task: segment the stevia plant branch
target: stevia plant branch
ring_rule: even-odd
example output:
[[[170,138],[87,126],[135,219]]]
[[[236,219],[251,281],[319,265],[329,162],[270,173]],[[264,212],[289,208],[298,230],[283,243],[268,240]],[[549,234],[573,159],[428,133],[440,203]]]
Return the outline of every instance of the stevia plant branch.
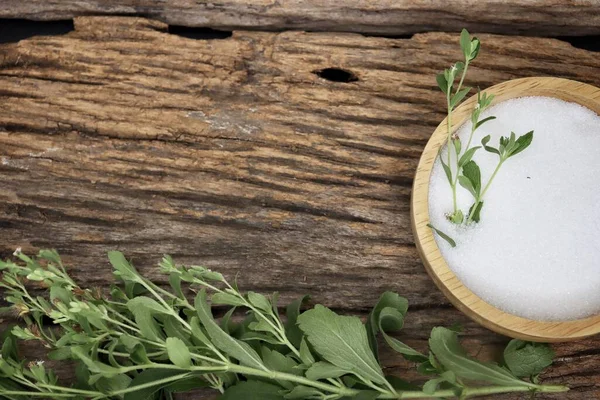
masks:
[[[524,150],[531,142],[533,135],[533,131],[516,139],[512,133],[512,139],[503,137],[498,148],[493,148],[482,142],[482,146],[471,146],[475,133],[483,124],[496,118],[491,116],[481,119],[481,115],[492,103],[494,96],[478,91],[477,96],[477,101],[470,115],[471,129],[466,145],[463,145],[459,136],[453,132],[453,113],[456,107],[460,104],[472,88],[462,86],[470,63],[479,55],[481,42],[476,38],[472,38],[467,30],[462,30],[460,38],[460,45],[465,60],[456,62],[452,67],[437,75],[436,80],[441,91],[445,94],[447,106],[446,131],[447,137],[445,162],[441,148],[438,157],[450,186],[452,195],[452,211],[446,215],[447,219],[455,224],[469,224],[480,221],[480,216],[483,205],[483,198],[503,163],[510,157]],[[497,166],[485,187],[481,188],[481,171],[474,159],[476,152],[482,147],[501,156]],[[457,198],[457,189],[458,185],[468,190],[474,196],[474,203],[466,214],[458,207]],[[431,229],[455,248],[456,243],[449,235],[430,225]],[[460,80],[454,89],[455,82],[460,73]]]
[[[320,305],[301,313],[304,297],[287,306],[287,322],[281,319],[277,306],[277,294],[269,297],[253,292],[243,293],[220,274],[202,267],[177,265],[169,256],[162,259],[160,269],[169,276],[170,290],[163,289],[139,274],[120,252],[111,252],[108,257],[122,286],[112,286],[109,294],[78,286],[69,276],[56,252],[44,250],[35,258],[16,252],[19,261],[0,262],[2,274],[1,286],[11,307],[28,325],[6,332],[0,362],[0,399],[20,400],[25,398],[112,399],[133,400],[171,398],[172,393],[200,387],[211,387],[221,392],[222,400],[347,399],[400,399],[466,397],[507,392],[555,393],[567,390],[564,386],[539,384],[538,374],[552,362],[552,353],[548,346],[512,341],[506,349],[503,365],[479,362],[466,355],[454,331],[439,327],[432,330],[428,355],[419,352],[390,334],[402,328],[408,308],[407,300],[391,292],[383,293],[364,325],[357,317],[341,316]],[[46,370],[41,362],[25,364],[18,359],[15,338],[40,341],[50,349],[49,358],[56,360],[72,359],[83,365],[78,369],[78,384],[72,387],[61,386],[51,370]],[[386,376],[378,360],[377,339],[379,334],[392,349],[418,365],[418,370],[432,378],[420,388],[398,378]],[[209,300],[214,304],[232,306],[219,323],[213,318]],[[26,289],[33,283],[46,287],[46,296],[34,296]],[[235,323],[232,317],[236,309],[244,309],[248,315],[242,323]],[[193,302],[188,301],[182,285],[183,281],[197,293]],[[56,330],[47,329],[42,318],[53,319]]]

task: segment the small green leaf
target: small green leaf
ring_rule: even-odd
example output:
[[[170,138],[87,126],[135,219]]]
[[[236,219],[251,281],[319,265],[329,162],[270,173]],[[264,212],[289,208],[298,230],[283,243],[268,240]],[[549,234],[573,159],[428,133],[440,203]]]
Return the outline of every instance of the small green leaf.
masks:
[[[448,90],[448,83],[444,75],[445,74],[438,74],[436,77],[436,79],[438,86],[443,93],[446,94],[447,94]]]
[[[471,42],[471,51],[469,59],[469,61],[471,61],[477,57],[480,50],[480,41],[475,37],[474,37]]]
[[[297,324],[297,319],[300,314],[300,310],[301,306],[309,300],[311,296],[305,295],[289,304],[286,309],[286,314],[287,320],[284,326],[286,335],[292,344],[297,348],[299,347],[303,336],[303,332],[300,329]]]
[[[480,216],[481,210],[483,206],[484,201],[479,201],[479,202],[472,205],[469,210],[469,215],[472,215],[471,220],[477,223],[480,222]],[[473,213],[473,209],[476,205],[476,209]]]
[[[474,197],[478,198],[481,190],[481,174],[479,166],[474,162],[476,161],[471,160],[462,167],[463,175],[471,182],[473,189],[476,194]]]
[[[456,138],[458,139],[452,139],[453,146],[457,155],[459,155],[461,151],[461,147],[462,145],[460,139],[461,138]]]
[[[232,294],[223,292],[219,292],[212,295],[211,298],[212,303],[216,305],[223,305],[240,306],[244,306],[245,304],[244,300]]]
[[[472,182],[465,176],[460,176],[458,177],[458,181],[461,186],[471,193],[471,195],[476,199],[478,195],[473,186]]]
[[[489,141],[490,141],[491,137],[492,136],[488,135],[483,138],[482,137],[481,144],[484,146],[486,146]]]
[[[365,327],[357,317],[343,316],[338,315],[329,309],[318,304],[314,309],[305,312],[298,317],[298,322],[301,328],[307,336],[308,340],[325,360],[343,369],[347,369],[357,375],[376,383],[384,383],[385,379],[382,371],[369,346]]]
[[[444,378],[435,378],[430,380],[425,383],[422,389],[425,394],[432,395],[437,389],[440,383],[444,382]]]
[[[496,117],[495,116],[491,116],[477,122],[475,126],[475,130],[477,129],[485,123],[492,120],[496,119]],[[488,136],[489,138],[489,135]]]
[[[469,32],[465,29],[464,28],[461,32],[460,39],[460,45],[462,50],[466,60],[469,58],[471,53],[471,40]]]
[[[300,358],[303,364],[307,366],[311,365],[316,361],[304,337],[303,337],[300,344],[299,348]]]
[[[453,372],[457,377],[476,381],[480,381],[502,386],[515,386],[532,387],[533,385],[519,379],[506,370],[497,365],[489,363],[482,363],[467,356],[466,352],[459,344],[456,333],[448,329],[441,327],[437,327],[432,330],[429,344],[432,352],[442,365],[448,370]]]
[[[229,387],[219,398],[219,400],[283,400],[284,396],[280,394],[281,387],[268,383],[260,381],[252,381],[242,381],[233,386]]]
[[[450,167],[446,164],[444,162],[441,157],[439,158],[445,173],[447,178],[450,183],[452,183],[452,173]]]
[[[515,143],[516,145],[515,150],[513,150],[509,156],[510,157],[511,157],[521,152],[527,148],[531,144],[533,137],[533,131],[531,131],[521,136],[517,139]]]
[[[513,374],[518,377],[531,377],[540,374],[546,368],[551,365],[554,357],[554,352],[548,344],[528,342],[512,339],[504,350],[504,359],[506,364]]]
[[[376,358],[378,358],[378,348],[376,336],[379,331],[379,325],[380,313],[384,308],[389,307],[396,309],[402,316],[405,315],[408,309],[408,300],[395,293],[386,290],[380,297],[378,301],[368,317],[366,327],[370,346],[372,351]]]
[[[440,230],[436,228],[432,225],[431,224],[427,224],[427,226],[437,233],[439,236],[451,245],[451,247],[456,247],[456,242],[449,236]]]
[[[263,346],[261,350],[262,356],[265,366],[271,370],[282,372],[295,375],[301,375],[301,371],[295,368],[298,364],[295,360],[290,357],[286,356],[275,350],[273,350]]]
[[[272,309],[272,307],[270,301],[263,295],[258,293],[252,292],[248,292],[247,296],[249,301],[253,306],[262,311],[265,313],[270,313]]]
[[[241,363],[250,367],[266,370],[259,355],[246,343],[232,337],[222,330],[214,320],[209,306],[206,300],[206,292],[203,288],[196,297],[195,302],[195,307],[199,318],[215,346],[237,360]]]
[[[473,88],[469,87],[465,87],[458,92],[453,95],[451,99],[450,106],[452,108],[453,108],[461,102],[470,91]]]
[[[334,365],[327,362],[320,361],[313,364],[305,373],[307,378],[311,380],[320,380],[324,379],[337,378],[341,376],[349,373],[349,371],[340,368]]]
[[[166,345],[167,353],[171,362],[175,365],[183,369],[189,368],[192,365],[190,352],[187,346],[181,339],[174,337],[170,337],[166,339]]]
[[[464,152],[464,154],[459,158],[458,165],[459,168],[462,168],[462,166],[471,160],[477,150],[480,149],[480,146],[476,146],[471,148],[470,148]]]
[[[169,283],[174,292],[177,297],[181,299],[185,299],[185,296],[182,289],[181,284],[181,275],[177,273],[171,273],[169,276]]]

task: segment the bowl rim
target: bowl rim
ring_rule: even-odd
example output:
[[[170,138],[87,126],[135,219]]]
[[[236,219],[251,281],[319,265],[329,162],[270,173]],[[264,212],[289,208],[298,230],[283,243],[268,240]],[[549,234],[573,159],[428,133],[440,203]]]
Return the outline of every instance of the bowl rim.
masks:
[[[426,270],[436,285],[456,308],[480,324],[498,333],[519,339],[536,341],[555,342],[580,339],[600,332],[600,314],[581,319],[565,321],[537,321],[507,313],[493,306],[482,299],[465,286],[448,266],[437,245],[432,231],[427,225],[429,221],[429,182],[434,163],[440,148],[445,145],[447,136],[446,127],[446,118],[437,127],[428,141],[420,158],[414,180],[411,195],[411,222],[413,234],[418,251]],[[488,88],[484,92],[495,95],[492,105],[514,98],[529,96],[548,96],[580,104],[600,114],[600,89],[588,84],[562,78],[544,77],[531,77],[506,81]],[[454,110],[452,131],[458,129],[469,117],[471,110],[478,100],[475,94]]]

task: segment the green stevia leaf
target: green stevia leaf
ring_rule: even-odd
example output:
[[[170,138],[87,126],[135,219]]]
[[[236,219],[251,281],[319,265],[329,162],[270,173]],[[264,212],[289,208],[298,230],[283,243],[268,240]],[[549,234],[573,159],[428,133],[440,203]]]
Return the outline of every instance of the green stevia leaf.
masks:
[[[478,195],[471,181],[465,176],[462,175],[458,177],[458,181],[460,185],[468,191],[469,191],[471,195],[476,199]]]
[[[189,349],[185,343],[181,339],[174,337],[168,337],[166,340],[166,345],[167,353],[171,362],[175,365],[183,369],[188,368],[192,365]]]
[[[455,152],[458,156],[460,154],[462,145],[461,142],[459,138],[455,139],[452,139],[453,146],[455,150]]]
[[[479,53],[480,49],[480,42],[475,36],[471,42],[471,53],[469,59],[471,61],[477,57]]]
[[[308,379],[313,380],[319,380],[333,378],[337,378],[341,376],[349,373],[349,371],[340,368],[334,365],[327,362],[320,361],[313,364],[309,367],[305,374]]]
[[[155,300],[151,298],[144,296],[138,296],[128,301],[126,305],[129,310],[133,314],[140,309],[146,309],[152,313],[150,314],[164,314],[168,315],[172,313],[172,310],[166,308]]]
[[[442,231],[436,228],[431,224],[430,223],[426,225],[439,235],[439,236],[451,245],[451,247],[456,247],[456,242],[449,236]]]
[[[470,91],[473,88],[469,87],[465,87],[458,92],[456,93],[452,96],[450,104],[451,108],[453,108],[461,102]]]
[[[206,300],[206,292],[203,288],[196,297],[195,302],[195,307],[199,318],[202,324],[207,331],[214,345],[218,348],[247,366],[259,369],[266,370],[260,357],[255,350],[251,348],[248,344],[232,337],[222,330],[214,320],[209,306]]]
[[[549,345],[541,343],[535,343],[512,339],[504,350],[504,360],[507,366],[514,375],[518,377],[530,377],[540,374],[546,368],[551,365],[555,354]]]
[[[478,198],[481,190],[481,174],[479,166],[475,163],[476,162],[472,160],[464,164],[462,168],[463,174],[466,178],[468,178],[472,185],[474,190]]]
[[[128,388],[135,388],[135,387],[154,383],[154,385],[141,388],[138,390],[131,392],[125,394],[123,400],[145,400],[152,399],[152,396],[169,383],[178,381],[187,377],[190,373],[171,369],[146,369],[137,375],[130,383]]]
[[[493,147],[489,146],[484,146],[484,149],[488,152],[496,154],[500,156],[501,155],[499,150]]]
[[[51,301],[55,301],[57,299],[64,303],[64,304],[68,304],[72,300],[72,296],[71,292],[66,289],[62,287],[57,285],[53,285],[50,289],[50,297]]]
[[[164,331],[168,337],[174,337],[178,338],[184,342],[187,346],[191,347],[192,343],[190,342],[189,335],[187,331],[183,330],[181,324],[176,317],[170,315],[163,318],[163,327]]]
[[[184,293],[183,292],[181,284],[181,275],[177,273],[171,273],[169,276],[169,283],[174,293],[177,297],[181,299],[185,299],[186,298]]]
[[[450,183],[452,183],[452,173],[450,167],[446,164],[444,162],[440,156],[440,161],[445,173],[447,178]]]
[[[481,144],[484,146],[486,146],[489,141],[490,141],[491,137],[492,136],[488,135],[483,138],[482,137]]]
[[[130,264],[122,253],[118,251],[109,251],[108,254],[108,258],[114,269],[114,273],[122,279],[127,280],[135,281],[139,279],[139,276],[137,272],[134,267]]]
[[[154,341],[158,341],[162,340],[164,336],[157,322],[152,315],[166,312],[165,309],[152,299],[141,296],[132,299],[128,301],[127,306],[131,313],[133,314],[135,322],[144,338]]]
[[[283,400],[284,396],[280,393],[282,389],[279,386],[264,382],[251,380],[252,381],[242,381],[233,386],[229,387],[219,398],[219,400]]]
[[[140,343],[138,343],[130,352],[130,359],[134,362],[141,365],[152,363],[148,357],[146,352],[146,348]]]
[[[460,61],[454,64],[455,68],[454,76],[455,76],[462,72],[465,66],[465,63]]]
[[[82,361],[88,368],[91,373],[100,374],[105,377],[111,377],[120,374],[120,370],[111,366],[95,360],[89,356],[85,350],[81,347],[72,347],[71,349],[73,356]]]
[[[410,361],[419,362],[423,362],[427,360],[427,357],[421,353],[391,336],[384,333],[384,338],[387,344],[394,350],[399,353],[403,355],[403,357]]]
[[[307,302],[311,296],[305,295],[289,304],[286,309],[286,314],[287,320],[284,326],[286,335],[292,344],[297,348],[299,347],[303,336],[303,332],[300,329],[297,324],[297,319],[300,314],[300,310],[303,304]]]
[[[219,292],[212,295],[211,298],[212,303],[216,305],[223,305],[240,306],[244,306],[245,304],[244,300],[232,294],[223,292]]]
[[[286,394],[283,398],[290,400],[301,400],[322,399],[323,397],[323,393],[317,389],[311,387],[303,386],[295,386],[292,391]]]
[[[307,336],[308,341],[325,360],[341,368],[352,372],[357,375],[376,383],[384,383],[385,381],[382,371],[369,346],[365,327],[357,317],[340,316],[329,309],[318,304],[314,309],[305,312],[298,317],[299,326]]]
[[[519,137],[515,142],[516,146],[515,151],[514,149],[510,155],[511,157],[521,152],[527,148],[531,144],[533,137],[533,131],[531,131]]]
[[[248,292],[247,296],[249,301],[253,306],[262,311],[266,313],[270,313],[272,309],[272,306],[269,300],[263,295],[258,293],[252,292]]]
[[[465,164],[471,160],[477,150],[481,148],[480,146],[476,146],[471,148],[470,148],[464,152],[464,154],[459,158],[458,165],[460,169],[464,164]]]
[[[445,382],[444,378],[439,377],[441,378],[435,378],[427,381],[423,386],[422,390],[425,394],[432,395],[437,389],[440,383]]]
[[[459,343],[456,333],[448,329],[441,327],[436,327],[432,330],[429,342],[431,350],[439,362],[448,370],[453,372],[459,378],[486,382],[492,384],[503,386],[519,386],[532,387],[532,384],[520,380],[507,370],[495,364],[480,362],[469,357],[466,352]]]
[[[263,319],[259,320],[261,321],[255,322],[251,322],[247,327],[253,331],[264,332],[268,332],[275,333],[275,329],[266,321]]]
[[[313,365],[312,364],[316,361],[304,337],[302,337],[301,342],[299,348],[300,358],[303,364],[307,366]]]
[[[388,307],[395,309],[403,315],[405,315],[408,309],[408,301],[404,298],[393,292],[385,291],[380,297],[378,301],[368,317],[366,327],[368,336],[369,344],[374,355],[378,360],[378,349],[376,337],[379,330],[379,319],[381,311],[385,308]]]
[[[277,351],[268,348],[263,346],[261,349],[262,357],[264,363],[269,369],[296,375],[301,375],[301,371],[295,368],[298,364],[295,360],[290,357],[284,355]]]
[[[210,344],[210,341],[201,327],[199,318],[194,316],[190,319],[189,323],[191,327],[191,332],[194,338],[198,340],[202,344],[206,345]]]
[[[476,222],[476,223],[480,222],[480,215],[483,205],[484,202],[482,201],[479,202],[474,204],[470,207],[469,212],[469,214],[470,216],[473,210],[473,207],[477,206],[475,210],[472,215],[472,221]]]
[[[462,210],[458,209],[457,210],[457,211],[451,214],[449,219],[450,219],[451,222],[455,224],[460,224],[463,222],[464,218],[464,216]]]
[[[220,327],[227,333],[231,335],[236,329],[236,324],[232,321],[231,317],[232,317],[236,309],[236,307],[232,307],[222,318],[221,320]]]
[[[132,379],[125,374],[121,374],[109,378],[103,377],[99,379],[96,384],[98,387],[103,389],[101,390],[108,393],[121,390],[128,388],[131,383]]]
[[[460,39],[460,46],[466,59],[470,58],[471,52],[471,40],[469,32],[465,29],[464,28],[461,32]]]
[[[12,329],[16,326],[14,325],[8,325],[5,329],[0,335],[0,343],[2,343],[2,347],[0,352],[1,358],[5,359],[12,359],[17,360],[19,359],[18,354],[17,340],[12,333]]]
[[[443,93],[446,94],[447,94],[448,90],[448,83],[446,77],[445,78],[444,74],[437,74],[436,77],[436,79],[438,86]]]
[[[489,116],[491,117],[484,118],[484,119],[477,122],[475,126],[475,130],[477,129],[485,123],[492,120],[496,119],[496,117],[494,116]],[[488,136],[489,138],[489,135]]]

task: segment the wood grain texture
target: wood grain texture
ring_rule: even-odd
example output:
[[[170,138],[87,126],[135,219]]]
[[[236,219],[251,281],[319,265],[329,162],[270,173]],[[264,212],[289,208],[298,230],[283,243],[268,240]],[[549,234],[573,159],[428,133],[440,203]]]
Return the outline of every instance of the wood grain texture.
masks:
[[[446,144],[448,136],[447,118],[436,128],[421,157],[414,180],[411,201],[411,214],[412,226],[418,251],[430,276],[456,307],[483,325],[500,333],[526,340],[532,340],[544,342],[555,342],[580,339],[600,332],[600,315],[572,321],[537,321],[509,314],[491,305],[483,300],[463,284],[446,263],[430,228],[429,207],[429,183],[434,164],[442,147]],[[486,89],[485,92],[494,96],[493,105],[507,100],[525,96],[546,96],[577,103],[600,114],[600,89],[591,85],[565,79],[549,77],[532,77],[507,81]],[[459,106],[453,113],[454,124],[451,129],[456,129],[468,121],[473,108],[477,103],[477,94]]]
[[[19,245],[26,251],[52,246],[66,256],[76,279],[91,286],[106,286],[112,280],[105,252],[116,248],[130,255],[142,271],[160,283],[166,282],[154,266],[164,252],[183,262],[201,264],[218,269],[230,277],[240,272],[240,287],[263,292],[281,291],[283,303],[301,294],[311,293],[315,302],[363,317],[383,290],[394,290],[408,297],[412,305],[403,339],[423,350],[431,327],[459,322],[466,326],[465,339],[474,351],[492,352],[507,341],[472,322],[451,306],[424,272],[410,230],[410,188],[421,152],[436,126],[445,116],[443,95],[436,90],[433,75],[459,57],[456,35],[436,33],[417,35],[410,40],[366,37],[353,34],[235,32],[231,39],[198,41],[167,34],[163,23],[133,18],[87,17],[75,19],[76,31],[61,37],[38,37],[0,47],[0,256],[6,257]],[[473,67],[471,84],[486,87],[505,80],[527,76],[554,75],[600,85],[598,56],[557,40],[482,35],[482,53]],[[545,375],[550,382],[570,384],[575,389],[562,397],[566,399],[597,398],[600,394],[600,375],[596,369],[600,341],[594,338],[555,346],[559,362]],[[327,81],[314,73],[329,67],[350,71],[358,80],[348,83]],[[411,367],[387,350],[382,357],[389,372],[415,377]]]
[[[594,0],[475,0],[355,0],[342,2],[334,0],[281,1],[267,0],[221,0],[208,2],[191,0],[3,0],[0,6],[0,18],[22,18],[42,20],[65,19],[83,15],[120,15],[143,16],[161,20],[170,24],[221,29],[289,30],[332,31],[355,32],[379,35],[401,35],[431,31],[459,31],[464,27],[477,32],[547,36],[600,34],[600,3]]]

